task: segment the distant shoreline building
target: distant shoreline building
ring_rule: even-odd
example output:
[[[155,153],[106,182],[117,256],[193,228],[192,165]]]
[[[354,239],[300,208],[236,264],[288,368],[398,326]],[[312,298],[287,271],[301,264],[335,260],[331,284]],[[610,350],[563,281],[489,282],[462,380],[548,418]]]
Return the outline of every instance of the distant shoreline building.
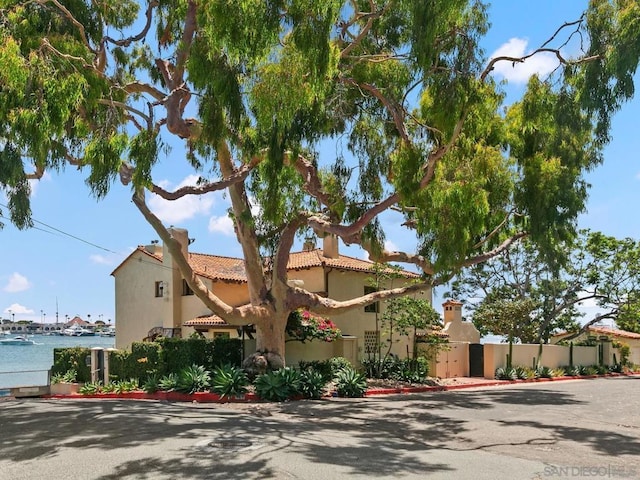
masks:
[[[68,321],[56,323],[48,323],[24,320],[12,321],[8,319],[0,319],[0,330],[10,334],[60,334],[65,329],[77,325],[92,331],[98,331],[109,326],[104,322],[100,320],[93,323],[86,321],[79,316],[75,316]]]

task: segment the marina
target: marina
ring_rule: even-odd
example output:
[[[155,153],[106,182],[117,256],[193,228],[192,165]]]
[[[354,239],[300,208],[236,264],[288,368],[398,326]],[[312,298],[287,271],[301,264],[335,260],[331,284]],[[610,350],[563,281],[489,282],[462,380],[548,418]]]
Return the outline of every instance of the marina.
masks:
[[[113,348],[115,344],[115,338],[106,336],[69,336],[47,335],[26,335],[26,340],[34,343],[26,345],[21,344],[8,344],[4,341],[16,337],[12,335],[5,335],[0,338],[0,389],[24,386],[48,385],[48,373],[53,363],[53,352],[55,348],[80,347],[90,347]]]

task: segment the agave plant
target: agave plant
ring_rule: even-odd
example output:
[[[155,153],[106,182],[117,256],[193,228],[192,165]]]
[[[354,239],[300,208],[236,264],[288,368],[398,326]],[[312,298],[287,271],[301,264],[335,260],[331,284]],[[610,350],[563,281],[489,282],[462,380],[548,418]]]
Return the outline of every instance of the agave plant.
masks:
[[[325,379],[320,372],[313,370],[306,370],[301,373],[300,392],[305,398],[318,399],[322,396],[326,383]]]
[[[553,377],[553,373],[551,368],[544,366],[538,366],[535,371],[535,374],[536,378],[551,378]]]
[[[137,379],[130,379],[128,380],[122,380],[115,383],[115,393],[124,393],[134,391],[139,388],[139,383]]]
[[[154,373],[148,376],[142,387],[143,391],[151,394],[157,392],[160,388],[160,379],[157,373]]]
[[[531,368],[524,366],[518,366],[516,367],[515,368],[515,372],[517,379],[526,380],[534,377],[534,372]]]
[[[174,373],[169,373],[161,378],[158,383],[159,389],[163,391],[172,391],[176,390],[178,383],[178,376]]]
[[[229,365],[225,365],[215,369],[211,381],[211,391],[218,394],[223,398],[226,396],[235,396],[244,394],[247,390],[249,382],[247,375],[242,369]]]
[[[577,365],[573,365],[571,366],[567,366],[563,367],[566,376],[580,376],[581,372],[581,367]]]
[[[501,380],[514,380],[518,379],[516,369],[512,367],[500,367],[496,369],[495,378]]]
[[[107,384],[106,383],[103,387],[102,385],[101,392],[104,393],[112,393],[116,392],[117,382],[111,382]]]
[[[79,390],[79,393],[83,395],[93,395],[97,394],[101,392],[103,387],[102,382],[98,381],[98,382],[85,383]]]
[[[344,368],[337,373],[335,381],[336,390],[339,396],[353,398],[364,396],[367,388],[366,377],[362,374],[358,373],[354,368]]]
[[[272,371],[260,375],[255,379],[254,384],[258,396],[263,399],[269,401],[282,401],[289,398],[289,388],[282,375],[277,374],[277,371]]]
[[[211,378],[210,373],[202,366],[194,364],[183,369],[179,372],[176,390],[183,393],[191,394],[207,390],[210,386]]]
[[[297,395],[301,392],[301,374],[297,370],[287,367],[274,371],[265,373],[257,377],[254,383],[256,391],[261,398],[270,401],[282,401]]]

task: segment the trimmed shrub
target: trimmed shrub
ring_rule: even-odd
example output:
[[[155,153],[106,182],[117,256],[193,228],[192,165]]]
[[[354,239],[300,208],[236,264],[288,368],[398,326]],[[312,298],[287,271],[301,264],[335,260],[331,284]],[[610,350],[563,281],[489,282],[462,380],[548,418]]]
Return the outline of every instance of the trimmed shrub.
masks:
[[[312,370],[319,373],[325,381],[325,383],[333,380],[339,371],[346,368],[353,368],[351,363],[345,357],[333,357],[326,360],[304,361],[300,361],[298,365],[301,372],[309,370]]]
[[[229,364],[240,368],[242,353],[242,344],[240,339],[231,339],[219,337],[215,339],[193,338],[184,339],[166,338],[159,341],[160,347],[160,364],[162,372],[176,372],[192,365],[201,365],[210,371],[222,365]]]
[[[55,348],[53,354],[53,363],[51,371],[53,376],[59,374],[63,375],[70,370],[75,370],[77,373],[77,381],[87,383],[91,378],[90,365],[87,365],[87,357],[90,357],[91,349],[84,347],[74,347],[70,348]]]

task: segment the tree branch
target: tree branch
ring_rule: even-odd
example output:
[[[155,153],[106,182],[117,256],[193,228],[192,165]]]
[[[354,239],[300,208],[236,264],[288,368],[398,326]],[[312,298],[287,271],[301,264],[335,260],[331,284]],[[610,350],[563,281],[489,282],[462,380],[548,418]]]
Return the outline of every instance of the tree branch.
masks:
[[[392,117],[397,130],[402,139],[410,144],[410,140],[404,124],[404,117],[406,113],[403,107],[396,102],[387,98],[376,86],[365,83],[358,83],[354,80],[350,78],[342,78],[341,81],[343,82],[367,91],[380,101]]]
[[[86,47],[94,54],[98,53],[96,49],[92,47],[87,37],[84,25],[76,19],[70,11],[66,7],[56,0],[36,0],[37,4],[44,6],[48,3],[53,3],[73,25],[77,28],[81,38]]]
[[[237,183],[244,181],[254,168],[262,161],[262,157],[254,157],[251,162],[243,165],[237,169],[228,177],[216,182],[212,182],[199,186],[184,186],[172,192],[170,192],[155,184],[152,184],[151,191],[166,200],[175,200],[183,197],[187,195],[202,195],[208,193],[225,189]]]
[[[115,45],[120,46],[128,47],[131,43],[142,40],[147,34],[151,26],[153,9],[157,7],[160,3],[156,0],[149,1],[145,15],[146,15],[146,22],[142,30],[136,35],[121,39],[116,40],[111,37],[107,36],[104,37],[101,43],[101,48],[104,48],[104,42],[108,42]]]
[[[239,325],[253,322],[252,315],[260,314],[264,308],[248,305],[240,307],[232,307],[211,292],[193,270],[183,252],[180,244],[168,231],[157,216],[153,214],[146,204],[144,190],[140,189],[132,196],[133,202],[167,247],[171,256],[176,263],[183,277],[196,296],[214,313],[222,317],[230,324]]]
[[[520,232],[507,239],[501,244],[492,250],[465,260],[460,266],[462,267],[466,267],[482,263],[498,255],[509,248],[512,244],[524,237],[528,236],[528,232]]]
[[[572,340],[588,330],[588,327],[606,318],[611,318],[615,319],[616,316],[620,311],[616,308],[612,310],[598,315],[588,322],[581,327],[578,331],[563,338],[562,340],[567,341]]]
[[[343,301],[337,301],[330,298],[324,297],[318,295],[299,288],[292,288],[289,295],[287,305],[293,309],[303,307],[307,307],[315,313],[322,315],[338,315],[347,312],[356,308],[361,307],[380,301],[399,297],[431,288],[430,283],[416,283],[407,286],[374,292],[354,299]]]

